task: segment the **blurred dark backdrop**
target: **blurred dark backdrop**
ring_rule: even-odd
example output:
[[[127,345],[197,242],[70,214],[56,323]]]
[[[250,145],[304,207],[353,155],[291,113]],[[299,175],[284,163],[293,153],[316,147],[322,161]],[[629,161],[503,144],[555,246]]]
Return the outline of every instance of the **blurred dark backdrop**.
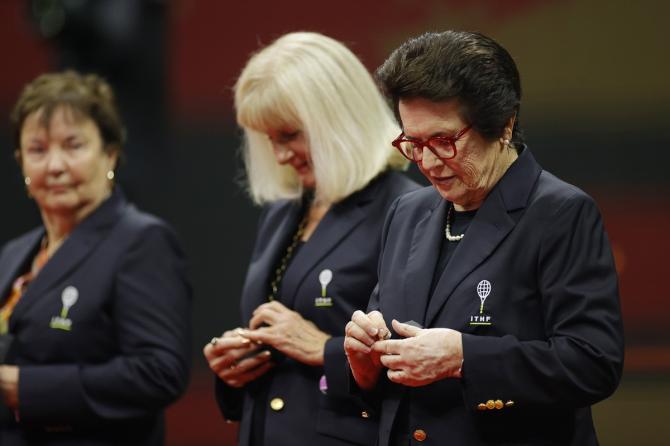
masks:
[[[670,99],[667,19],[670,15],[670,4],[661,0],[496,0],[340,0],[334,3],[303,0],[231,2],[214,0],[3,0],[0,4],[0,47],[5,60],[0,78],[0,118],[6,119],[22,85],[42,72],[70,68],[103,74],[116,90],[130,135],[120,181],[130,198],[142,208],[165,218],[177,228],[190,259],[192,278],[195,287],[193,377],[188,393],[167,413],[170,446],[234,444],[235,426],[222,423],[212,397],[212,379],[201,356],[201,345],[225,329],[238,325],[238,297],[253,241],[257,212],[240,188],[242,166],[238,156],[239,136],[232,113],[231,87],[250,53],[285,32],[300,30],[320,31],[347,43],[372,71],[404,40],[423,31],[453,28],[482,31],[498,40],[511,52],[521,70],[524,94],[521,118],[531,149],[544,167],[597,197],[617,257],[627,341],[625,376],[618,393],[595,408],[596,425],[603,445],[665,444],[670,427],[661,421],[670,392],[670,292],[663,282],[670,248],[670,176],[667,171],[670,159]],[[20,174],[12,156],[13,145],[5,125],[0,127],[0,195],[1,199],[0,244],[39,224],[38,212],[25,195]]]

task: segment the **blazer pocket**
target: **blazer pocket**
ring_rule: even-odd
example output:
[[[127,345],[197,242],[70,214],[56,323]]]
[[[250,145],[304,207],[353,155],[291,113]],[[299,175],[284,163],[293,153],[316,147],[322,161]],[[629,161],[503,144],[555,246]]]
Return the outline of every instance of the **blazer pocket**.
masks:
[[[316,431],[320,434],[336,438],[356,444],[365,445],[375,444],[378,431],[378,423],[376,419],[366,417],[368,413],[346,414],[324,408],[320,408],[317,415]]]

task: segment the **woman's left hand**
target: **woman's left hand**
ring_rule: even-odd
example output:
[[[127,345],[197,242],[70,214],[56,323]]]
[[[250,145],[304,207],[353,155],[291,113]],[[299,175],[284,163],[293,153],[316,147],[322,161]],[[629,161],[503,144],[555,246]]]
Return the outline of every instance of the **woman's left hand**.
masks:
[[[444,328],[438,328],[422,329],[393,320],[392,325],[397,334],[406,338],[405,339],[387,340],[378,341],[372,346],[372,350],[381,354],[380,360],[383,365],[389,369],[387,373],[389,380],[404,385],[414,387],[426,385],[445,378],[460,378],[463,359],[462,338],[461,333],[455,330]]]
[[[277,301],[273,301],[261,305],[254,311],[249,324],[250,329],[240,331],[241,335],[253,341],[271,346],[297,361],[314,366],[323,365],[325,343],[331,336],[319,330],[314,323],[305,319],[298,313],[289,309]]]
[[[6,406],[13,410],[18,409],[18,390],[19,370],[18,366],[10,365],[0,365],[0,392],[2,392],[2,397]]]

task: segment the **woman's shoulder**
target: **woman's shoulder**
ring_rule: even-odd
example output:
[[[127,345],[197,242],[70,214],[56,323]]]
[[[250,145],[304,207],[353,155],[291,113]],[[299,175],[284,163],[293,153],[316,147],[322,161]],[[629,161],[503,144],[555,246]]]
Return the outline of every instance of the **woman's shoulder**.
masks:
[[[113,245],[113,251],[121,253],[135,252],[139,255],[155,255],[182,258],[184,254],[181,241],[175,229],[168,222],[157,216],[139,209],[134,204],[126,204],[115,223],[106,237],[106,243],[99,246],[108,248]]]
[[[349,197],[346,201],[353,202],[366,202],[371,200],[376,202],[385,207],[389,205],[398,197],[421,188],[421,186],[405,174],[399,171],[393,170],[387,170],[376,177],[363,189]]]
[[[141,231],[147,228],[156,227],[162,227],[169,228],[170,226],[165,220],[155,215],[140,209],[135,205],[128,202],[121,214],[120,220],[122,221],[130,228]]]
[[[398,195],[410,192],[422,188],[422,186],[411,178],[406,173],[395,170],[388,170],[379,176],[379,181],[383,183],[384,187],[390,191],[392,195]]]
[[[432,209],[441,203],[443,199],[437,190],[432,186],[420,186],[402,195],[397,198],[397,206],[414,210]]]
[[[168,240],[172,243],[180,244],[178,235],[173,226],[163,219],[151,213],[141,210],[133,204],[128,203],[123,210],[117,223],[115,231],[118,237],[124,238],[137,241],[145,240],[149,238],[158,238],[164,240]]]
[[[567,182],[547,171],[543,170],[540,175],[538,181],[537,186],[531,197],[531,201],[537,203],[543,203],[552,206],[559,206],[565,203],[572,202],[593,202],[592,197],[583,190],[577,186]]]
[[[590,195],[580,188],[559,178],[551,173],[543,170],[538,179],[537,185],[530,197],[528,207],[528,214],[534,216],[540,221],[552,222],[556,221],[561,216],[572,215],[575,219],[577,215],[585,216],[589,215],[595,218],[599,218],[600,212],[595,201]]]
[[[123,234],[124,238],[130,236],[134,233],[142,233],[152,228],[158,228],[172,231],[170,225],[164,220],[157,216],[139,209],[135,204],[128,200],[119,187],[117,187],[109,198],[105,201],[80,223],[75,230],[80,233],[102,234],[112,231]]]
[[[298,200],[290,199],[282,199],[263,205],[261,209],[260,220],[262,221],[282,219],[294,209],[299,209],[302,203]]]
[[[0,253],[12,250],[19,247],[36,244],[39,239],[43,236],[44,232],[44,227],[39,226],[17,237],[11,239],[0,245]]]
[[[394,224],[406,224],[411,225],[415,224],[429,213],[436,209],[444,200],[432,185],[415,189],[395,197],[389,209],[388,215],[393,215]]]

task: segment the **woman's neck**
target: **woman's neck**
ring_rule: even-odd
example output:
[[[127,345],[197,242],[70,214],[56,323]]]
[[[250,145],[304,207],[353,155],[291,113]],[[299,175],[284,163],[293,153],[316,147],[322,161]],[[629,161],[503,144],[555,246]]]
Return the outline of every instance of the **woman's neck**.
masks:
[[[314,202],[307,211],[307,223],[305,229],[301,238],[302,241],[307,241],[311,236],[316,229],[319,223],[323,218],[330,208],[330,204],[322,203],[318,203]]]
[[[46,232],[46,246],[48,257],[52,256],[78,224],[78,220],[73,215],[42,212],[42,217]]]
[[[47,253],[50,258],[75,228],[80,223],[96,209],[111,195],[111,190],[96,201],[70,212],[50,212],[46,210],[41,211],[42,219],[46,230],[47,240]]]
[[[518,157],[516,150],[512,148],[508,148],[503,151],[494,163],[494,167],[490,170],[490,174],[485,177],[483,181],[482,186],[478,191],[468,202],[454,203],[454,209],[459,212],[474,210],[480,207],[490,192],[501,179]]]

